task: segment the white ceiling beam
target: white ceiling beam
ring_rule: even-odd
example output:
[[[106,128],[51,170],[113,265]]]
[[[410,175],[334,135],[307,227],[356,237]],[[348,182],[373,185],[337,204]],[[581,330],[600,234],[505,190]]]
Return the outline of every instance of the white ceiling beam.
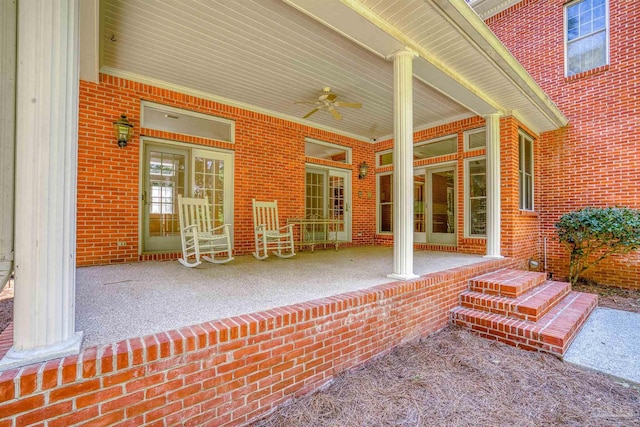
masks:
[[[79,9],[80,17],[79,40],[80,38],[80,56],[79,60],[80,64],[79,79],[96,83],[99,81],[100,53],[100,0],[81,0]]]

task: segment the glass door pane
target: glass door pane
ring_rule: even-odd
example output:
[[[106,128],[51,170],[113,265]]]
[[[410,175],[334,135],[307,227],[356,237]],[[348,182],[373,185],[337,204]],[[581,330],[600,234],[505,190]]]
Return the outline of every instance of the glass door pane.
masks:
[[[193,187],[192,196],[196,198],[205,198],[212,209],[211,217],[216,227],[226,223],[233,224],[232,205],[232,201],[233,197],[232,192],[232,157],[230,154],[203,150],[193,150],[192,154],[193,172]],[[233,235],[233,227],[231,227],[231,232]]]
[[[178,211],[177,206],[177,196],[185,194],[187,159],[188,151],[167,147],[147,145],[145,162],[143,199],[144,207],[144,220],[143,231],[145,251],[156,251],[180,248]]]
[[[449,244],[456,244],[456,208],[455,185],[455,168],[428,171],[430,204],[429,221],[428,226],[429,234],[428,238],[430,243]]]
[[[311,219],[322,219],[326,218],[325,210],[327,205],[325,203],[325,183],[327,174],[326,171],[307,170],[306,174],[305,197],[305,217]],[[319,241],[324,239],[324,226],[314,225],[305,225],[303,231],[303,239],[306,241]]]
[[[317,241],[326,240],[339,240],[346,241],[351,240],[350,232],[351,228],[351,193],[350,189],[351,183],[351,173],[341,170],[308,168],[306,172],[305,185],[305,214],[307,218],[326,219],[334,219],[344,221],[339,225],[309,225],[305,227],[304,239]]]
[[[351,227],[351,176],[350,172],[339,170],[329,170],[329,195],[328,193],[329,201],[329,219],[343,220],[342,225],[330,227],[331,238],[335,238],[342,241],[350,241],[351,237],[350,233]]]

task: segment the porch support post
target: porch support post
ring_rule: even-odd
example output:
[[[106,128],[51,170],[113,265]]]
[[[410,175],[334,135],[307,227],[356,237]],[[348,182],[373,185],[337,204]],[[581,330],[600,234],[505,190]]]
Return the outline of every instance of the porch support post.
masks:
[[[0,370],[79,353],[83,333],[75,331],[75,260],[78,97],[78,0],[21,0],[18,9],[18,60],[17,75],[15,259],[14,337],[12,347],[0,364]]]
[[[484,116],[486,123],[486,162],[487,210],[486,246],[487,246],[485,258],[502,258],[501,253],[501,202],[500,179],[500,120],[501,114],[496,113]]]
[[[416,54],[408,49],[403,49],[393,54],[394,74],[394,142],[393,157],[394,169],[393,192],[394,196],[393,213],[394,248],[394,271],[388,277],[403,280],[408,280],[419,277],[413,274],[413,135],[413,121],[412,62]]]

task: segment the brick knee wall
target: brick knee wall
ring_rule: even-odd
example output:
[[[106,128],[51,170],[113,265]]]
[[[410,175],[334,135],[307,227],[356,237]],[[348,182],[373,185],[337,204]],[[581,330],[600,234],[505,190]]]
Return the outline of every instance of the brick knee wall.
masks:
[[[450,309],[457,305],[459,294],[467,288],[469,278],[500,268],[511,267],[516,263],[511,259],[489,261],[424,276],[413,282],[397,282],[304,303],[127,340],[111,345],[88,348],[78,355],[0,373],[0,427],[38,424],[46,421],[48,426],[89,425],[200,425],[212,421],[217,425],[241,425],[266,414],[277,406],[295,397],[314,391],[343,371],[354,367],[404,342],[425,336],[446,326]]]

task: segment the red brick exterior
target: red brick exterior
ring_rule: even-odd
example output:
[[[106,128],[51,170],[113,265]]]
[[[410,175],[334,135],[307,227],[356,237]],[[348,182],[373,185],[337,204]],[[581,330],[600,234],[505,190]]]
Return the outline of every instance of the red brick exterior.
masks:
[[[640,124],[639,120],[640,78],[640,57],[637,50],[640,45],[640,3],[633,1],[609,0],[610,30],[610,64],[569,78],[564,78],[563,6],[566,0],[525,0],[488,20],[488,25],[555,103],[569,120],[569,125],[561,130],[542,134],[536,144],[540,153],[535,172],[536,188],[535,209],[540,221],[541,238],[548,240],[548,267],[555,277],[566,277],[568,270],[568,253],[558,244],[554,225],[562,214],[587,206],[624,206],[640,209]],[[616,258],[588,272],[587,276],[599,282],[640,288],[640,253],[625,257]]]
[[[500,268],[513,267],[514,260],[494,260],[424,276],[414,282],[397,282],[309,302],[202,324],[108,345],[87,348],[79,355],[58,359],[0,373],[0,426],[47,425],[52,427],[73,425],[102,426],[242,425],[267,413],[275,407],[326,384],[338,373],[361,364],[401,343],[417,339],[443,328],[449,320],[449,311],[459,303],[459,297],[471,278]]]
[[[305,157],[305,136],[352,148],[352,165],[327,161],[322,163],[351,170],[353,199],[352,222],[353,245],[372,244],[375,228],[375,175],[370,173],[365,179],[358,179],[358,166],[361,162],[374,163],[373,146],[368,143],[292,122],[155,87],[101,74],[100,84],[80,81],[77,239],[77,262],[78,266],[137,261],[139,257],[139,219],[140,199],[139,180],[141,135],[233,150],[235,155],[234,184],[234,226],[235,250],[238,255],[253,251],[251,199],[278,200],[280,214],[283,218],[304,216],[305,162],[319,162]],[[140,128],[140,110],[142,99],[166,105],[224,117],[235,121],[235,144]],[[134,125],[134,134],[126,148],[119,148],[113,136],[112,122],[123,112]],[[176,254],[153,254],[140,259],[163,259],[175,257]],[[117,246],[116,241],[125,241],[127,246]],[[358,197],[361,191],[363,195],[372,194],[372,198]]]
[[[500,120],[501,158],[501,251],[502,255],[519,259],[522,267],[529,258],[537,258],[542,244],[539,229],[539,213],[519,210],[519,158],[518,135],[521,130],[536,138],[536,134],[512,117],[505,117]],[[486,238],[469,238],[464,236],[464,188],[466,184],[464,177],[464,165],[465,159],[487,155],[485,148],[464,152],[464,132],[485,126],[485,121],[479,116],[427,129],[414,133],[414,143],[417,143],[454,134],[458,136],[458,148],[456,154],[415,161],[414,166],[434,166],[446,162],[455,162],[457,170],[457,231],[455,247],[442,245],[426,244],[416,244],[416,248],[441,251],[456,251],[465,253],[482,254],[486,253]],[[376,143],[375,149],[376,153],[394,148],[392,139]],[[393,236],[386,234],[377,234],[375,240],[376,244],[393,244]],[[534,164],[536,177],[539,172],[540,164],[540,155],[539,144],[534,144]],[[534,192],[537,204],[541,193],[538,182],[534,180]],[[376,168],[377,173],[392,171],[393,167],[388,165]]]
[[[305,163],[314,163],[352,170],[352,245],[393,244],[392,235],[376,234],[376,173],[392,170],[391,166],[376,168],[363,180],[358,179],[358,165],[364,161],[375,166],[375,153],[392,148],[393,140],[371,144],[284,120],[159,88],[101,74],[100,84],[82,81],[80,87],[77,247],[77,262],[79,266],[148,260],[177,258],[177,253],[142,253],[139,237],[140,184],[139,179],[140,157],[140,137],[145,136],[231,150],[234,154],[234,233],[236,254],[247,254],[253,250],[251,198],[278,200],[282,218],[304,216],[304,185]],[[525,260],[537,255],[541,247],[538,229],[538,214],[518,211],[518,129],[523,127],[512,117],[501,119],[502,205],[503,255]],[[148,129],[140,127],[140,108],[142,99],[235,120],[235,144]],[[458,137],[458,154],[418,161],[415,166],[428,166],[443,162],[455,162],[457,169],[458,228],[456,246],[418,244],[417,248],[485,254],[486,242],[485,238],[464,238],[464,159],[485,155],[485,149],[464,152],[464,131],[484,126],[483,118],[474,117],[416,132],[414,136],[415,143],[456,133]],[[304,137],[310,137],[352,148],[352,165],[304,157]],[[134,125],[134,134],[126,148],[119,148],[113,139],[112,122],[124,112]],[[126,246],[116,246],[118,241],[126,242]]]

